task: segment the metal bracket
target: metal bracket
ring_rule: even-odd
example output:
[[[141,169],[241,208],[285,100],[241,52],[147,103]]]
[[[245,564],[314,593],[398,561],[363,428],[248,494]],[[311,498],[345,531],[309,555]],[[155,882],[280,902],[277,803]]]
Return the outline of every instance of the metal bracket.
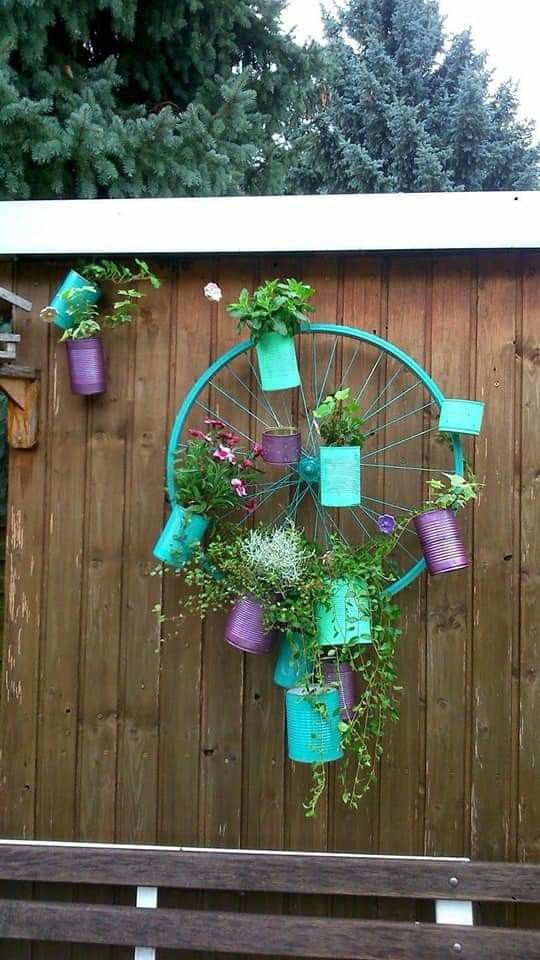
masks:
[[[155,909],[158,905],[158,887],[153,887],[137,886],[136,903],[136,907],[144,909]],[[155,960],[156,952],[154,947],[136,947],[134,951],[134,960]]]

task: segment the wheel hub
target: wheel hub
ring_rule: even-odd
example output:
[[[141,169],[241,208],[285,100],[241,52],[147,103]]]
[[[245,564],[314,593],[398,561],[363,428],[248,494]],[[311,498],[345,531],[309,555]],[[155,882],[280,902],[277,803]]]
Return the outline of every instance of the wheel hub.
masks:
[[[307,455],[303,455],[300,460],[298,466],[298,471],[300,476],[303,481],[309,484],[318,484],[320,477],[320,468],[319,459],[315,457]]]

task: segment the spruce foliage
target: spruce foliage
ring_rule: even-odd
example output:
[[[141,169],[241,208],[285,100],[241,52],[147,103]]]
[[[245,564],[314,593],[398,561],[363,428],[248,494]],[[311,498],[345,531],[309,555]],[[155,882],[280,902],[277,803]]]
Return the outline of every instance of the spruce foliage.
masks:
[[[219,195],[246,192],[280,192],[283,186],[286,131],[301,107],[310,76],[312,52],[295,44],[281,29],[280,16],[286,0],[70,0],[2,0],[0,8],[0,199],[193,195]]]
[[[475,51],[469,31],[448,38],[437,0],[351,0],[336,19],[326,18],[325,77],[318,108],[300,125],[295,138],[289,185],[291,192],[320,193],[526,189],[538,188],[539,151],[533,140],[533,125],[519,119],[517,91],[509,81],[492,90],[485,55]]]

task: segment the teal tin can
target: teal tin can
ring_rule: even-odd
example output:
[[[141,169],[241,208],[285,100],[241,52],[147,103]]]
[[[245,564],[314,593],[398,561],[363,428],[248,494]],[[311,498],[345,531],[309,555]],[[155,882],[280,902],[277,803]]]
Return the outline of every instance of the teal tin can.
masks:
[[[179,505],[175,505],[172,510],[167,522],[154,547],[153,553],[156,558],[172,567],[179,568],[188,563],[191,558],[195,544],[201,542],[209,525],[209,519],[201,515],[192,513]]]
[[[263,335],[256,345],[256,350],[262,389],[266,391],[275,391],[293,388],[300,386],[301,381],[298,367],[295,343],[292,337],[283,336],[272,332]]]
[[[98,286],[91,281],[87,280],[76,271],[71,269],[51,300],[50,306],[57,312],[53,322],[59,327],[64,330],[72,326],[73,320],[68,311],[68,306],[74,306],[83,303],[96,304],[101,296],[101,292]],[[67,297],[71,290],[71,297]]]
[[[439,432],[456,433],[472,435],[479,435],[481,430],[485,406],[483,402],[460,399],[444,399],[441,405],[439,421]]]
[[[313,669],[313,663],[305,653],[303,637],[297,634],[288,635],[284,634],[281,640],[275,665],[273,679],[275,684],[284,688],[292,688],[306,682]]]
[[[332,587],[329,609],[323,604],[318,604],[316,608],[316,617],[318,628],[318,639],[319,645],[329,647],[362,644],[368,644],[372,642],[372,630],[370,601],[366,586],[362,581],[337,580]]]
[[[311,692],[301,686],[286,691],[286,711],[288,756],[293,761],[311,764],[336,761],[343,757],[339,728],[341,708],[338,689],[334,688],[319,688]]]
[[[359,446],[327,446],[320,449],[320,500],[322,505],[328,507],[347,507],[359,505],[361,501],[361,459]]]

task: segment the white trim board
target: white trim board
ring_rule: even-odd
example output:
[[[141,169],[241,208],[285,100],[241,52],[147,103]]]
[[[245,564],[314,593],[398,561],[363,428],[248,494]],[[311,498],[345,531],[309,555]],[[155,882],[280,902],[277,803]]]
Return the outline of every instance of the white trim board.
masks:
[[[394,194],[363,195],[98,200],[0,201],[0,255],[137,254],[282,253],[328,251],[448,251],[486,249],[540,249],[540,192],[500,192],[492,193]]]

